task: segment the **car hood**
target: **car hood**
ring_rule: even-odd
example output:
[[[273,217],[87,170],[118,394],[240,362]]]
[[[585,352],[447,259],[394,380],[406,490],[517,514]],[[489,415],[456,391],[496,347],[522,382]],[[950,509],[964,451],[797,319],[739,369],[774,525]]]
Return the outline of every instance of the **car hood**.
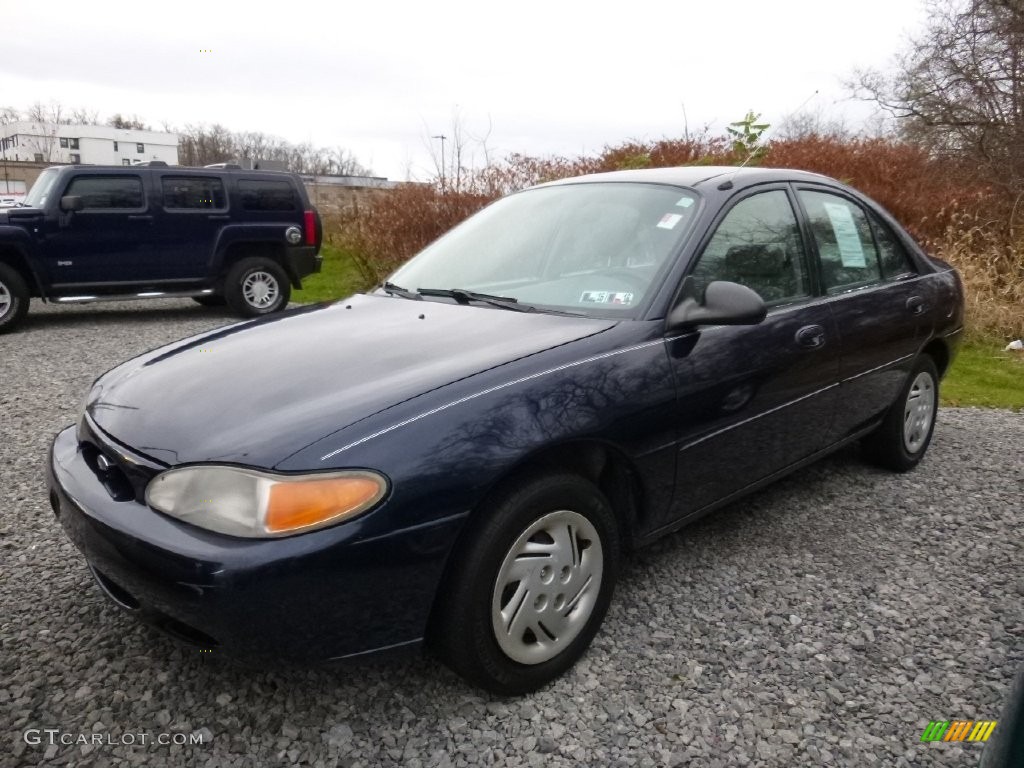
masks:
[[[334,304],[293,311],[270,319],[234,325],[172,344],[129,361],[97,379],[88,399],[87,412],[98,426],[117,441],[164,464],[221,461],[270,468],[306,446],[338,430],[456,382],[515,360],[610,329],[615,321],[523,312],[362,294]]]

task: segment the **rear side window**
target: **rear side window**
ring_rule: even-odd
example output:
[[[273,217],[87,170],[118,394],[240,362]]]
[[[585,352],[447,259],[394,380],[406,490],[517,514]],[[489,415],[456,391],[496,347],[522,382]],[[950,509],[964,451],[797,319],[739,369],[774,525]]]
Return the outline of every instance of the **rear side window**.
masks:
[[[881,281],[881,276],[878,255],[870,225],[864,211],[858,206],[839,196],[810,190],[802,190],[798,193],[806,212],[819,255],[824,286],[830,294]]]
[[[91,176],[74,178],[64,195],[81,197],[85,210],[138,209],[144,207],[143,187],[141,178],[137,176],[128,176],[106,177]]]
[[[238,184],[243,209],[249,211],[293,211],[298,209],[298,203],[292,185],[284,181],[251,181],[241,180]]]
[[[220,179],[209,177],[162,177],[162,186],[164,207],[168,209],[181,210],[213,210],[227,208],[223,183]]]
[[[882,271],[884,278],[888,280],[910,274],[916,274],[917,270],[904,246],[888,226],[876,215],[871,212],[870,217],[878,244]]]

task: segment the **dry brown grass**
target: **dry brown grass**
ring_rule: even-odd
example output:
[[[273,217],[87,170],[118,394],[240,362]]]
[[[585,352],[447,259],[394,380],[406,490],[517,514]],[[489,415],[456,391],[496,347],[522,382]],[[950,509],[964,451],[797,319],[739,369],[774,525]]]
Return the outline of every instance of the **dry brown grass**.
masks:
[[[813,136],[796,140],[772,142],[761,162],[763,166],[796,168],[822,173],[853,185],[883,205],[933,254],[953,263],[961,272],[967,289],[968,317],[973,332],[1016,338],[1024,334],[1024,226],[1014,227],[1013,207],[967,168],[949,160],[931,157],[919,147],[886,139],[845,139]],[[438,185],[410,184],[377,195],[359,207],[334,211],[324,217],[328,240],[355,253],[358,266],[367,282],[376,282],[450,228],[501,195],[539,183],[582,174],[624,169],[699,164],[735,164],[737,160],[725,138],[703,137],[691,140],[631,141],[586,158],[542,158],[517,155],[465,176],[459,189],[440,189]]]

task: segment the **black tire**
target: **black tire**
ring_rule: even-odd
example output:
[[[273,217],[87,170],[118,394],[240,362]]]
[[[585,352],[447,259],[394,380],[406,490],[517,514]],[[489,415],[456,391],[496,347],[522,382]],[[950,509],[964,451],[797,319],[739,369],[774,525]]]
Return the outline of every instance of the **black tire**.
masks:
[[[227,303],[225,298],[223,296],[210,294],[212,295],[207,295],[192,297],[195,302],[200,305],[206,307],[218,307],[223,306]]]
[[[257,317],[282,310],[287,306],[290,296],[290,284],[284,271],[280,265],[270,259],[261,257],[243,258],[230,267],[225,278],[224,295],[227,303],[234,312],[244,317]],[[251,279],[270,287],[274,294],[264,302],[262,297],[258,292],[255,296],[247,295],[246,284]]]
[[[15,269],[4,263],[0,263],[0,334],[13,330],[20,322],[28,312],[30,298],[27,285],[21,275]]]
[[[904,472],[914,468],[921,460],[929,447],[934,429],[938,407],[939,377],[934,360],[929,355],[922,355],[916,360],[898,397],[890,408],[880,426],[862,441],[864,456],[873,463],[893,471]],[[915,402],[921,403],[915,413]]]
[[[429,645],[448,666],[472,683],[499,695],[519,695],[541,688],[569,669],[588,647],[603,621],[617,580],[620,544],[615,517],[605,496],[590,482],[571,474],[540,474],[520,479],[494,494],[479,512],[453,552],[436,604],[428,636]],[[551,555],[523,555],[522,547],[551,547]],[[521,654],[534,654],[527,662],[513,658],[501,643]],[[507,620],[510,629],[499,642],[496,623]],[[530,527],[550,525],[527,538]],[[515,570],[530,569],[521,579],[515,580]],[[555,531],[557,540],[546,531]],[[499,591],[499,576],[504,584]]]

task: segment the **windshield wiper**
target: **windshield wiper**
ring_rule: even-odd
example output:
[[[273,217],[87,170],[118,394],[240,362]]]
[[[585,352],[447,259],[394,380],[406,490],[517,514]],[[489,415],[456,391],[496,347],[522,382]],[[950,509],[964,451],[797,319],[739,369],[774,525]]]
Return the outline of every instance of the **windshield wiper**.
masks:
[[[422,296],[418,293],[414,292],[402,287],[389,282],[384,282],[382,286],[382,290],[391,295],[396,295],[407,299],[418,300],[422,300]]]
[[[417,292],[422,296],[451,297],[461,304],[468,304],[474,301],[484,303],[504,309],[523,312],[532,312],[537,310],[534,306],[520,303],[517,298],[491,295],[458,288],[450,289],[421,288]]]

